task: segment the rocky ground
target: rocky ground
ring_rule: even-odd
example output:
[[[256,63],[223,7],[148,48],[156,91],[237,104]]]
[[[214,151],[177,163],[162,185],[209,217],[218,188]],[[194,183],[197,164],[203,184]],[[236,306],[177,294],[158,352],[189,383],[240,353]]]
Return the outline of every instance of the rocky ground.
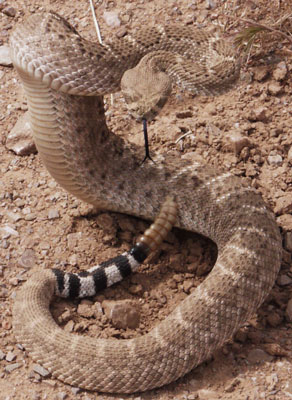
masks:
[[[286,37],[275,31],[263,33],[244,58],[241,79],[231,91],[214,98],[195,97],[176,91],[158,117],[149,127],[151,151],[168,152],[229,170],[238,176],[247,177],[274,211],[283,236],[284,249],[282,267],[272,292],[253,318],[213,358],[178,381],[164,388],[131,396],[113,396],[91,393],[65,385],[55,380],[39,365],[33,363],[20,344],[15,341],[11,326],[11,308],[16,291],[27,278],[32,267],[59,267],[74,270],[86,268],[128,249],[148,223],[135,218],[95,210],[64,192],[48,174],[35,151],[26,122],[27,105],[16,73],[10,65],[5,49],[11,29],[27,15],[44,9],[57,11],[64,16],[86,37],[96,40],[93,24],[87,1],[79,2],[46,0],[0,1],[0,82],[1,86],[0,111],[0,331],[0,399],[60,400],[65,399],[114,399],[168,400],[217,399],[254,400],[258,399],[281,400],[292,398],[291,366],[292,332],[292,269],[291,265],[292,243],[292,115],[291,98],[292,44],[287,28],[291,27],[292,1],[182,1],[138,1],[124,0],[104,1],[96,7],[104,38],[136,31],[143,24],[165,24],[172,22],[209,28],[214,24],[220,25],[229,40],[252,19],[286,33]],[[162,247],[136,274],[92,299],[73,303],[57,300],[51,308],[57,322],[67,330],[97,337],[130,338],[146,332],[165,316],[203,280],[216,259],[216,248],[210,241],[194,234],[174,230]],[[127,115],[125,106],[118,93],[107,112],[108,121],[112,129],[135,143],[144,144],[140,126]]]

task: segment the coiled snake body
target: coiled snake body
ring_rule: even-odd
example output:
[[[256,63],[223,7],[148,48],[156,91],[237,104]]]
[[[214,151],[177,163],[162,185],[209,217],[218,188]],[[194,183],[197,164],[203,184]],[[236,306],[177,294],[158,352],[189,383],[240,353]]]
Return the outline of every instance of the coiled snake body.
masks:
[[[205,360],[233,334],[256,310],[267,296],[275,280],[281,261],[281,239],[273,214],[267,208],[259,195],[243,181],[226,172],[219,172],[207,167],[174,159],[141,165],[141,152],[110,132],[105,121],[102,94],[119,90],[121,77],[125,71],[135,66],[143,56],[151,52],[160,52],[161,58],[153,65],[169,75],[180,85],[194,91],[215,92],[231,83],[239,72],[231,48],[211,34],[185,27],[150,28],[140,32],[135,38],[116,39],[108,45],[100,46],[82,39],[73,28],[60,17],[51,13],[31,16],[24,24],[17,26],[11,36],[11,52],[14,65],[20,76],[26,91],[34,136],[41,157],[49,171],[63,187],[83,200],[103,208],[137,216],[151,220],[158,212],[166,196],[173,196],[178,206],[178,219],[176,225],[184,229],[198,232],[213,239],[218,247],[218,258],[212,271],[203,283],[190,295],[162,322],[144,336],[128,340],[105,340],[70,334],[57,327],[49,311],[49,304],[56,289],[56,275],[50,270],[37,270],[17,294],[13,310],[13,326],[17,340],[22,343],[34,359],[52,372],[54,376],[72,385],[92,390],[129,393],[159,387],[177,379]],[[173,52],[178,64],[168,65],[167,61]]]

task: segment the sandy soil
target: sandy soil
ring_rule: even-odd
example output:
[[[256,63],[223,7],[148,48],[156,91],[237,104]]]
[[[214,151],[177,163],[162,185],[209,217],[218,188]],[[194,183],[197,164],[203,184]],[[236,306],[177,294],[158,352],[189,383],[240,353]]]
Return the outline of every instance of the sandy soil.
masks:
[[[166,387],[146,393],[129,396],[111,396],[88,392],[74,388],[48,377],[43,377],[19,344],[15,342],[11,326],[11,308],[15,294],[33,266],[46,267],[58,266],[70,270],[86,268],[128,249],[148,223],[135,218],[95,210],[64,192],[48,174],[37,155],[17,156],[6,147],[7,136],[27,108],[19,80],[13,68],[0,66],[1,99],[0,122],[0,325],[0,399],[83,399],[190,400],[194,399],[279,400],[292,398],[291,366],[292,330],[292,269],[291,264],[292,242],[292,136],[291,132],[292,120],[291,93],[292,47],[290,42],[274,32],[263,37],[252,49],[248,63],[244,62],[240,82],[229,92],[215,98],[195,97],[175,91],[158,118],[149,126],[151,151],[169,152],[230,170],[236,175],[248,178],[253,186],[257,188],[274,211],[283,235],[284,253],[281,271],[272,292],[254,317],[213,358],[178,381]],[[81,301],[82,308],[77,302],[56,301],[51,309],[56,319],[66,329],[98,337],[130,338],[147,331],[168,314],[204,277],[216,259],[216,248],[210,241],[197,235],[174,230],[160,251],[154,254],[138,273],[112,288],[106,290],[93,300]],[[292,10],[292,1],[172,1],[116,0],[103,2],[97,7],[103,38],[135,31],[143,24],[165,24],[175,21],[182,24],[192,24],[208,28],[219,23],[225,30],[226,37],[230,38],[245,25],[238,17],[251,18],[270,26]],[[67,18],[81,33],[96,41],[93,25],[87,1],[78,2],[46,0],[14,1],[0,2],[0,6],[14,7],[16,15],[10,16],[0,12],[0,45],[7,44],[11,29],[27,15],[43,9],[56,11]],[[140,308],[141,319],[137,329],[117,329],[102,312],[100,304],[107,299],[114,300],[129,299]],[[113,130],[136,143],[144,144],[140,126],[128,116],[123,102],[118,94],[108,112],[108,121]],[[121,25],[117,28],[108,26],[102,18],[104,11],[113,11],[120,17]],[[7,226],[14,230],[7,233]]]

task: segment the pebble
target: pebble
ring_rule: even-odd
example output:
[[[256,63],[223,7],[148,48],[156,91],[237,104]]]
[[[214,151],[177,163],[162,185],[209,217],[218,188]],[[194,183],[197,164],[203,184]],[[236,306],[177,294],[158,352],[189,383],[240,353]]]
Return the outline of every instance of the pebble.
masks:
[[[128,329],[126,328],[134,329],[138,327],[140,322],[140,310],[138,306],[131,301],[127,300],[112,301],[110,300],[104,300],[102,303],[102,307],[104,311],[106,316],[110,319],[113,325],[117,328]]]
[[[2,11],[2,13],[10,17],[15,17],[16,15],[16,9],[13,7],[5,7]]]
[[[10,373],[14,370],[20,367],[22,365],[19,363],[14,363],[12,364],[6,365],[5,368],[5,372]]]
[[[19,237],[19,233],[13,228],[9,225],[8,224],[4,224],[1,228],[0,226],[0,235],[2,239],[7,239],[11,236]]]
[[[21,256],[18,260],[18,265],[26,269],[30,269],[34,267],[36,264],[36,257],[35,253],[33,249],[25,249]]]
[[[267,320],[270,326],[275,327],[279,326],[281,323],[283,319],[283,318],[279,313],[275,312],[272,312],[267,316]]]
[[[48,219],[56,219],[60,217],[59,211],[56,209],[50,209],[48,212]]]
[[[286,286],[291,284],[292,282],[292,278],[291,278],[287,275],[285,274],[281,274],[283,275],[278,276],[277,280],[277,284],[280,286]]]
[[[292,322],[292,298],[288,301],[286,309],[286,315],[289,322]]]
[[[250,113],[249,119],[252,121],[259,121],[266,122],[268,118],[267,115],[267,108],[262,106],[261,106],[252,110],[251,115]]]
[[[202,400],[218,400],[218,393],[212,390],[204,389],[199,389],[197,393],[199,399]]]
[[[282,156],[278,154],[276,155],[269,155],[267,159],[269,165],[276,166],[278,166],[282,164],[283,160]]]
[[[50,372],[40,365],[38,364],[34,364],[32,368],[32,370],[40,375],[40,376],[44,377],[48,377],[50,374]]]
[[[269,73],[268,67],[266,66],[259,66],[261,67],[257,67],[254,72],[254,79],[258,81],[262,81],[266,79],[268,77]]]
[[[3,45],[4,46],[0,46],[0,65],[5,66],[12,66],[12,63],[10,55],[10,51],[9,46]]]
[[[4,360],[4,359],[6,356],[4,352],[0,349],[0,361]]]
[[[226,144],[227,149],[229,149],[235,153],[237,155],[239,154],[244,147],[249,147],[250,145],[250,141],[247,137],[242,135],[238,132],[232,132],[224,137],[224,140]]]
[[[120,19],[119,18],[117,13],[112,11],[105,11],[103,14],[103,18],[108,26],[113,28],[120,27],[121,23]]]
[[[206,113],[208,115],[215,115],[217,114],[216,105],[214,103],[210,103],[206,105],[204,109],[204,113]]]
[[[289,163],[292,165],[292,146],[291,146],[288,152],[287,158]]]
[[[283,61],[278,64],[276,69],[273,72],[273,76],[276,81],[280,81],[284,79],[286,79],[285,78],[287,74],[287,66],[285,62]]]
[[[81,389],[78,387],[73,387],[72,386],[71,391],[73,394],[74,395],[76,395],[81,392]]]
[[[277,222],[283,229],[287,231],[291,231],[292,229],[292,215],[290,214],[284,214],[277,218]]]
[[[16,358],[16,354],[12,353],[14,352],[9,351],[6,356],[6,361],[10,362],[15,360]]]
[[[77,309],[77,313],[82,316],[86,318],[90,318],[94,316],[95,315],[95,311],[94,311],[93,307],[87,304],[79,304]]]
[[[60,400],[64,400],[68,397],[67,393],[63,392],[59,392],[57,395],[57,399]]]
[[[180,119],[190,118],[193,117],[193,112],[189,110],[185,110],[187,111],[178,112],[176,113],[176,117]]]
[[[33,142],[31,127],[29,120],[29,115],[27,111],[26,113],[21,116],[16,123],[10,132],[7,138],[6,143],[7,148],[12,151],[16,154],[20,156],[24,156],[36,153],[37,151],[34,141]]]
[[[259,348],[256,348],[252,350],[248,353],[247,360],[252,364],[256,364],[268,361],[270,361],[274,358],[273,357],[266,353],[266,352]]]
[[[273,81],[268,84],[268,92],[272,95],[276,95],[280,94],[283,90],[283,89],[280,83],[276,81]]]
[[[287,214],[292,213],[292,193],[287,192],[284,196],[278,198],[275,205],[274,212],[279,215],[283,214]]]
[[[22,220],[22,215],[16,212],[12,212],[8,211],[6,214],[7,218],[13,223],[19,221],[21,218]]]
[[[192,279],[190,280],[188,280],[183,283],[183,289],[185,293],[189,294],[191,289],[194,287],[194,280]]]
[[[286,249],[287,250],[291,252],[292,254],[292,232],[286,232],[286,233],[284,237],[284,245]]]
[[[289,351],[288,351],[283,348],[277,343],[267,343],[263,345],[265,350],[269,355],[274,356],[289,356]]]

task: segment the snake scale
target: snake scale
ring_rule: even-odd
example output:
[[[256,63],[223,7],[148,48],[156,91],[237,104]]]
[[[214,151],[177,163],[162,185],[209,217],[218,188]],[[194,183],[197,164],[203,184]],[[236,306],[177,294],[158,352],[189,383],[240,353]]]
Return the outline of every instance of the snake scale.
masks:
[[[194,92],[215,93],[233,83],[238,74],[238,67],[231,47],[213,34],[189,27],[166,26],[142,29],[134,38],[130,36],[112,41],[101,46],[85,40],[61,17],[53,13],[35,14],[14,29],[10,41],[12,59],[26,92],[34,137],[40,156],[52,176],[67,190],[83,200],[101,208],[153,220],[167,196],[173,197],[178,207],[177,227],[198,232],[212,239],[218,246],[218,258],[212,271],[201,285],[176,307],[172,313],[145,335],[127,340],[95,339],[81,335],[67,333],[57,326],[49,311],[49,305],[56,290],[56,275],[49,269],[37,269],[17,293],[13,309],[13,328],[17,339],[35,360],[49,370],[53,376],[69,384],[91,390],[129,393],[156,388],[176,380],[212,355],[256,311],[273,286],[281,261],[281,239],[273,214],[265,205],[260,195],[244,181],[227,172],[214,170],[208,166],[161,155],[158,163],[147,162],[141,165],[141,150],[110,131],[105,122],[103,95],[120,90],[120,82],[125,71],[134,68],[144,56],[149,60],[151,52],[155,61],[152,66],[158,74],[158,84],[154,83],[153,71],[144,70],[146,83],[143,74],[133,82],[143,99],[132,94],[132,113],[142,108],[145,114],[148,108],[155,112],[165,102],[164,95],[169,92],[169,83],[161,85],[165,88],[161,103],[157,96],[160,81],[164,81],[166,72],[178,85]],[[153,95],[154,103],[146,100]],[[124,88],[127,97],[131,96]]]

